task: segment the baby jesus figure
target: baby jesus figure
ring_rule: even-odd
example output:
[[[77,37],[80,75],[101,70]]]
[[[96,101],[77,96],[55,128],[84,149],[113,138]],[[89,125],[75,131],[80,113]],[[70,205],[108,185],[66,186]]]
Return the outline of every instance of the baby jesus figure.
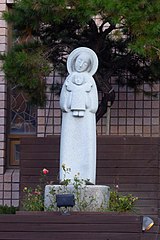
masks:
[[[66,83],[66,89],[70,92],[70,96],[68,99],[68,103],[67,105],[70,110],[71,108],[72,114],[75,117],[83,117],[86,109],[89,108],[90,104],[90,98],[88,93],[90,92],[93,84],[92,83],[89,78],[87,80],[86,75],[85,73],[85,75],[82,73],[76,73],[71,76]]]

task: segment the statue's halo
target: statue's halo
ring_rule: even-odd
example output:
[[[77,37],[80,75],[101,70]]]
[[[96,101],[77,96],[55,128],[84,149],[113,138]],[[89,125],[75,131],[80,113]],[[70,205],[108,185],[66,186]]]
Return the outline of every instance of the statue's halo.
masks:
[[[68,57],[67,62],[67,69],[70,74],[75,71],[74,68],[74,64],[76,59],[80,54],[84,53],[89,55],[91,63],[91,67],[89,68],[87,72],[93,76],[97,70],[98,66],[98,60],[97,56],[94,51],[89,48],[85,47],[81,47],[74,49],[70,54]]]

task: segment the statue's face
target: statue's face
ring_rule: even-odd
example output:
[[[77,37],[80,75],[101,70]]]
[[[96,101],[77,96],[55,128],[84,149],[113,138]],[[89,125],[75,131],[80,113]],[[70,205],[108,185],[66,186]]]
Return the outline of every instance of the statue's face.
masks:
[[[82,72],[86,71],[88,67],[90,64],[90,60],[87,54],[83,53],[84,54],[80,54],[77,58],[75,62],[75,70],[78,72]]]

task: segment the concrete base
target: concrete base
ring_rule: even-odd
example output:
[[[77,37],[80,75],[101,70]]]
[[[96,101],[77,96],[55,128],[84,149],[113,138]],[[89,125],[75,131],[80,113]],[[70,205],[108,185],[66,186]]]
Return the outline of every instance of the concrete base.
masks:
[[[73,193],[75,197],[75,206],[73,207],[73,211],[102,211],[107,208],[110,194],[110,187],[101,185],[86,185],[79,187],[77,191],[73,185],[63,186],[65,185],[46,185],[45,188],[45,196],[44,201],[45,209],[48,210],[57,210],[56,199],[56,194],[58,194]]]

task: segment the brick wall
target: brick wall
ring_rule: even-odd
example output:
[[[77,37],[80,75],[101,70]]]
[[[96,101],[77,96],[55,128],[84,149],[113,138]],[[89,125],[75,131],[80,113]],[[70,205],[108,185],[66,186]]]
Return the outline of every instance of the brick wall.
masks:
[[[6,146],[5,142],[6,134],[6,103],[7,95],[6,93],[7,89],[6,82],[4,78],[4,74],[0,69],[0,174],[3,174],[4,172],[4,166],[5,152]],[[7,51],[7,25],[3,19],[2,18],[2,14],[6,9],[6,5],[4,0],[1,0],[0,3],[0,53],[3,53]],[[0,66],[2,66],[2,63],[0,63]]]
[[[127,87],[119,88],[116,83],[114,78],[112,84],[115,90],[116,96],[115,100],[113,104],[110,109],[110,113],[105,115],[97,124],[97,135],[128,135],[148,137],[152,136],[155,137],[160,137],[160,98],[159,100],[160,85],[156,84],[150,92],[157,93],[157,97],[147,96],[142,92],[137,94]],[[48,80],[48,98],[46,108],[38,110],[38,136],[53,135],[60,134],[61,116],[61,112],[59,106],[59,97],[56,95],[50,93],[49,91],[53,81],[51,76]],[[59,76],[55,79],[61,83],[62,81]],[[109,122],[106,116],[109,115]],[[144,84],[143,88],[148,88]],[[106,125],[109,123],[109,126]]]
[[[112,84],[116,92],[116,98],[114,103],[111,108],[110,131],[110,135],[133,135],[146,136],[150,137],[151,136],[156,137],[160,136],[160,98],[159,100],[160,84],[155,84],[151,90],[145,83],[142,87],[142,90],[148,91],[153,93],[153,95],[157,93],[157,97],[150,96],[146,96],[143,92],[137,93],[133,92],[133,90],[126,87],[120,88],[117,85],[114,78],[112,80]]]
[[[6,159],[6,128],[7,120],[6,122],[7,112],[7,84],[4,77],[4,74],[1,69],[0,70],[0,205],[6,205],[4,204],[18,206],[19,202],[19,169],[5,169]],[[7,39],[8,31],[7,25],[5,22],[2,18],[3,11],[7,11],[7,7],[6,3],[11,3],[14,1],[4,0],[0,0],[0,53],[3,53],[7,51],[8,47],[8,37]],[[1,68],[2,64],[0,61],[0,68]]]

